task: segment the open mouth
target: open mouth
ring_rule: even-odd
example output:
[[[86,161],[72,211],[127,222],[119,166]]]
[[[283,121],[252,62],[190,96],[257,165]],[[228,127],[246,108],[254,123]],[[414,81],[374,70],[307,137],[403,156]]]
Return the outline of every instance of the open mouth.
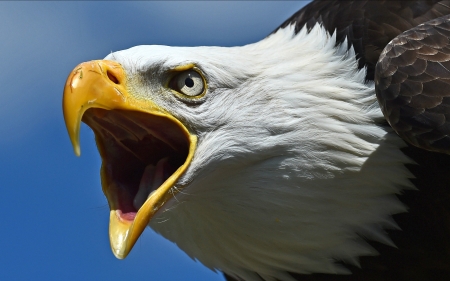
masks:
[[[189,138],[180,127],[168,118],[143,112],[124,110],[107,110],[99,108],[90,108],[84,113],[82,121],[92,128],[96,136],[96,140],[102,160],[102,182],[103,190],[108,199],[111,210],[116,210],[121,220],[130,221],[134,220],[138,211],[148,198],[180,167],[185,163],[189,152]]]

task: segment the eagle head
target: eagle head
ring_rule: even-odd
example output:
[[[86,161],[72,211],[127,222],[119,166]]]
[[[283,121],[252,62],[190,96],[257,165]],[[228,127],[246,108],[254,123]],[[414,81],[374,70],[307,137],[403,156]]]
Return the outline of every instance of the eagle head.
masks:
[[[287,272],[308,273],[347,273],[346,269],[336,264],[336,259],[357,265],[359,256],[377,254],[365,241],[365,237],[393,246],[384,229],[397,227],[390,215],[406,211],[395,195],[411,185],[407,179],[411,176],[403,164],[411,161],[398,150],[404,143],[378,122],[384,117],[376,104],[373,83],[365,83],[365,70],[358,68],[353,49],[345,42],[337,48],[335,35],[331,35],[319,24],[311,30],[302,29],[296,35],[292,26],[281,29],[259,42],[241,47],[197,47],[139,46],[110,54],[103,60],[87,62],[76,67],[69,76],[65,88],[63,105],[66,124],[76,153],[79,154],[78,135],[81,120],[93,129],[102,161],[101,174],[102,186],[110,207],[110,239],[113,252],[119,258],[125,258],[147,225],[176,244],[189,255],[209,267],[246,280],[272,279],[289,280]]]

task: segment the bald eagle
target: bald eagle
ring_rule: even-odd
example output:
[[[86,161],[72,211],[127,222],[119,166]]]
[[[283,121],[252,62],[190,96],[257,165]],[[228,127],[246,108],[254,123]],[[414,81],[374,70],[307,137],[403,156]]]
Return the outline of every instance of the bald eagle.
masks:
[[[229,280],[450,280],[450,2],[446,1],[315,1],[303,8],[260,42],[239,47],[197,47],[139,46],[109,54],[105,59],[81,63],[69,74],[64,91],[63,104],[64,119],[76,154],[80,154],[78,139],[81,120],[93,129],[102,161],[101,173],[102,187],[110,207],[109,235],[113,253],[120,259],[125,258],[144,229],[149,226],[209,268],[224,272]]]

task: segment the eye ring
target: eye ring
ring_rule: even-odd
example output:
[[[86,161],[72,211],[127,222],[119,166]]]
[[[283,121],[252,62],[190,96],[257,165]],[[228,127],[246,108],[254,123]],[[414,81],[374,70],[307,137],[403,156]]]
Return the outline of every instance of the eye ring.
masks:
[[[197,71],[193,69],[191,69],[181,72],[170,79],[169,86],[172,90],[189,97],[197,97],[203,94],[205,89],[205,82],[202,75]]]

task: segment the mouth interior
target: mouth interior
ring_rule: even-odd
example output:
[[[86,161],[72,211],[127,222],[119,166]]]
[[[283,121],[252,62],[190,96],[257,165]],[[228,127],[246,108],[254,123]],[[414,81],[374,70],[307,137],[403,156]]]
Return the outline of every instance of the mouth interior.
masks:
[[[82,121],[92,128],[95,133],[98,147],[102,160],[102,185],[109,202],[111,210],[116,209],[122,220],[133,221],[137,212],[149,196],[160,186],[186,161],[189,149],[189,139],[185,132],[180,126],[169,118],[135,111],[115,110],[107,110],[96,108],[90,108],[84,113]]]

